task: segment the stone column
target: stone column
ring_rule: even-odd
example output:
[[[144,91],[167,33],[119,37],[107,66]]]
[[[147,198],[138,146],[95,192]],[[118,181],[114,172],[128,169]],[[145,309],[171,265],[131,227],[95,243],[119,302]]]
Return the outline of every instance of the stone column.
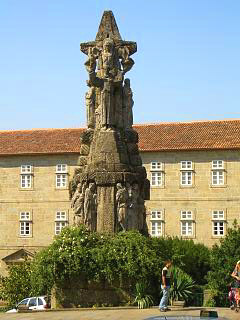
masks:
[[[103,185],[105,186],[98,186],[97,189],[98,208],[97,223],[97,231],[100,232],[114,232],[115,230],[115,221],[116,217],[115,208],[116,207],[115,202],[115,194],[114,185],[107,186]]]

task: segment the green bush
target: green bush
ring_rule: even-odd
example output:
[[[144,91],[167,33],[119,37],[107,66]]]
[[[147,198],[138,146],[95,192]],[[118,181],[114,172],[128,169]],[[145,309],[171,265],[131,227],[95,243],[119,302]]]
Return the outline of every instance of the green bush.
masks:
[[[187,303],[191,297],[194,291],[195,283],[190,276],[180,269],[181,268],[174,267],[172,269],[172,277],[173,279],[169,294],[170,299],[174,301],[177,300],[184,301]]]
[[[29,268],[28,272],[22,272],[20,279],[26,278],[24,287],[21,280],[16,281],[16,276],[15,267],[10,268],[9,278],[4,278],[5,283],[3,292],[7,292],[7,299],[12,302],[16,302],[25,297],[31,295],[37,295],[50,294],[52,287],[56,284],[59,288],[66,283],[82,279],[89,281],[93,281],[102,282],[106,281],[116,286],[126,283],[132,295],[136,284],[136,283],[147,282],[155,302],[157,302],[160,294],[161,274],[165,259],[172,259],[174,264],[187,272],[197,283],[196,278],[202,283],[209,266],[209,250],[202,245],[196,245],[191,241],[182,240],[177,238],[152,238],[142,235],[136,231],[121,232],[115,235],[111,234],[90,233],[84,226],[77,227],[76,226],[64,228],[59,236],[57,236],[49,247],[39,252],[34,258],[32,262],[23,266],[16,266],[16,268]],[[18,296],[10,295],[7,289],[9,283],[15,283],[15,290],[19,292]]]
[[[144,281],[140,282],[138,282],[136,283],[135,292],[135,298],[134,303],[137,303],[139,309],[143,309],[151,307],[154,304],[152,296],[149,294],[148,293],[149,288],[146,282]]]
[[[216,293],[214,298],[217,306],[225,306],[227,302],[226,295],[228,291],[227,286],[231,284],[234,280],[231,275],[240,256],[240,228],[235,222],[233,228],[228,228],[226,237],[220,240],[220,243],[213,246],[211,253],[211,270],[208,274],[208,287]]]
[[[3,300],[7,301],[10,306],[14,306],[16,303],[20,301],[26,297],[28,297],[31,291],[31,266],[30,262],[25,262],[19,265],[13,265],[9,270],[9,276],[7,277],[1,277],[0,280],[0,298]]]

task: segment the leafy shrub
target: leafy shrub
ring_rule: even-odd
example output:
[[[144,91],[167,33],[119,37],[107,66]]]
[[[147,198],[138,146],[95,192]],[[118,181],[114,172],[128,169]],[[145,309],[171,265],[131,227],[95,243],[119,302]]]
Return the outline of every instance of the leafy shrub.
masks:
[[[171,259],[175,265],[186,271],[195,279],[203,280],[208,269],[209,254],[209,250],[202,245],[196,245],[191,241],[182,240],[177,238],[150,238],[142,235],[136,231],[121,232],[115,235],[111,234],[90,233],[84,226],[77,227],[76,226],[64,228],[49,247],[41,251],[36,255],[31,263],[18,268],[29,268],[28,272],[20,272],[21,277],[26,285],[22,286],[22,280],[15,281],[17,276],[14,267],[10,268],[9,278],[4,279],[7,288],[8,283],[14,283],[16,292],[19,292],[18,296],[10,295],[9,291],[3,290],[7,294],[8,300],[14,303],[27,296],[32,295],[41,295],[50,294],[51,290],[55,284],[59,287],[67,283],[74,283],[74,281],[93,281],[102,282],[107,281],[117,287],[122,285],[129,288],[132,295],[136,283],[147,282],[151,289],[151,293],[155,302],[159,299],[161,279],[161,272],[165,259]]]
[[[214,298],[217,306],[225,306],[227,302],[226,296],[227,292],[227,286],[231,284],[234,280],[231,276],[237,261],[239,260],[240,254],[240,227],[235,223],[233,227],[228,229],[226,237],[220,240],[220,243],[214,245],[211,251],[211,270],[208,274],[208,287],[216,293]]]
[[[29,296],[29,294],[31,291],[31,266],[30,262],[25,262],[19,265],[13,265],[9,270],[9,276],[7,277],[1,277],[0,280],[0,298],[3,300],[8,301],[9,306],[14,306],[16,303]]]
[[[152,296],[147,293],[148,286],[147,286],[146,282],[141,281],[143,282],[138,282],[136,283],[135,294],[135,298],[134,303],[137,303],[139,309],[141,309],[148,308],[154,304]]]
[[[192,279],[192,278],[179,268],[175,267],[172,268],[173,283],[170,289],[170,299],[174,301],[174,300],[178,300],[187,302],[191,297],[194,291],[195,283]]]

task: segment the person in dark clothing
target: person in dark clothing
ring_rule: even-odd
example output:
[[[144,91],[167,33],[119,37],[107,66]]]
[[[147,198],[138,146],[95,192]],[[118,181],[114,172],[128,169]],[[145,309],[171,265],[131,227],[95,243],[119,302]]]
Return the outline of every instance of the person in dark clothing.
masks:
[[[169,293],[171,281],[171,274],[170,269],[172,265],[172,263],[170,260],[166,260],[168,261],[165,261],[165,265],[163,269],[162,270],[162,283],[161,287],[163,295],[160,301],[159,308],[161,312],[164,312],[171,309],[169,309],[167,308],[168,302]]]

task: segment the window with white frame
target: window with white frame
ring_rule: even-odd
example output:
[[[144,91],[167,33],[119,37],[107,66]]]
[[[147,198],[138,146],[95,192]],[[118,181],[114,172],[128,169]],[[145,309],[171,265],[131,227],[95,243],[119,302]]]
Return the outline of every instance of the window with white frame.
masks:
[[[66,164],[57,164],[56,167],[56,188],[66,188],[68,183],[68,169]]]
[[[163,163],[161,162],[156,161],[152,161],[151,164],[151,186],[162,186],[163,184]]]
[[[212,228],[213,236],[224,236],[225,232],[225,217],[224,210],[216,210],[212,211]]]
[[[224,161],[222,160],[213,160],[212,163],[212,184],[213,186],[224,185],[225,181],[224,183]]]
[[[181,236],[193,236],[194,234],[194,225],[193,212],[191,211],[181,211]]]
[[[184,186],[192,186],[193,184],[193,165],[192,161],[181,161],[181,185]]]
[[[67,212],[65,211],[58,211],[57,213],[56,211],[55,224],[55,235],[57,235],[61,233],[62,229],[68,225]]]
[[[29,164],[24,164],[26,165],[21,165],[21,171],[20,175],[21,179],[21,188],[24,189],[31,189],[33,186],[33,166]]]
[[[162,236],[163,234],[163,225],[164,221],[163,216],[163,212],[161,211],[153,210],[155,211],[151,211],[151,216],[150,220],[151,226],[151,235],[154,236]]]
[[[32,235],[32,225],[31,216],[30,212],[20,212],[20,236],[27,237]]]

